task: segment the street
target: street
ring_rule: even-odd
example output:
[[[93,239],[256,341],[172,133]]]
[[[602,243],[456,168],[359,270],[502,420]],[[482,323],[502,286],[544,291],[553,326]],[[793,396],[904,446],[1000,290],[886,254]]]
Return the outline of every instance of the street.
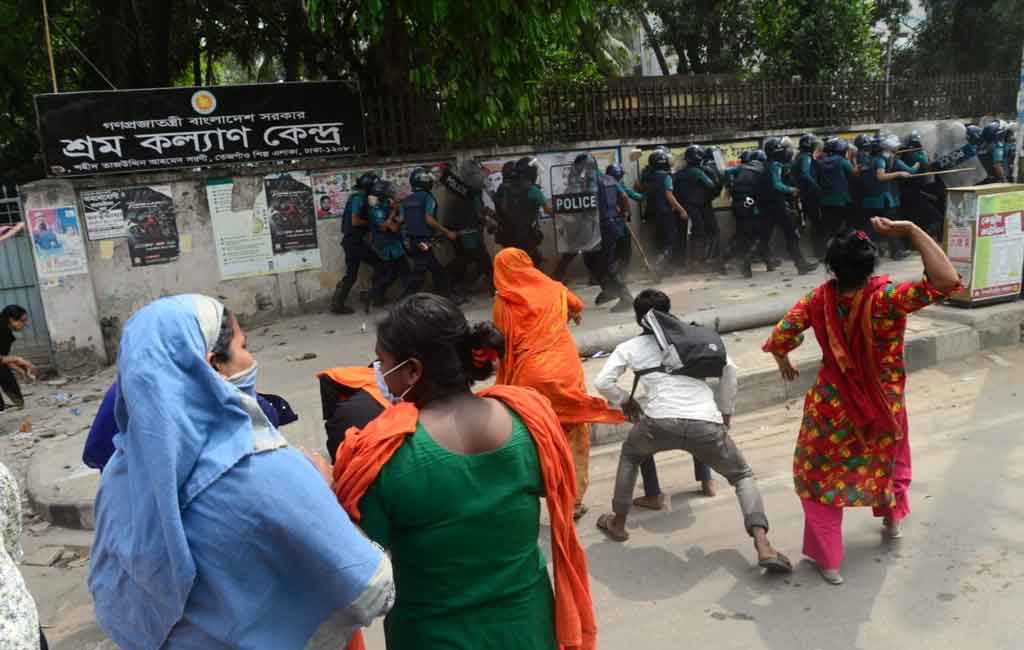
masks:
[[[901,541],[882,543],[878,523],[865,508],[846,511],[844,586],[828,587],[805,561],[788,577],[762,576],[753,564],[753,548],[743,531],[738,507],[729,487],[719,479],[717,498],[698,496],[689,458],[678,452],[657,457],[665,491],[672,495],[669,511],[634,511],[629,518],[630,540],[623,545],[608,541],[594,527],[597,515],[608,509],[619,446],[595,448],[586,502],[591,510],[578,525],[590,562],[591,585],[598,617],[600,648],[610,650],[635,646],[653,650],[699,647],[787,650],[834,650],[858,648],[955,649],[968,647],[1017,649],[1016,621],[1024,591],[1024,527],[1022,520],[1024,445],[1019,441],[1024,409],[1018,397],[1024,348],[1015,346],[911,374],[908,391],[915,472],[911,494],[913,510]],[[772,542],[796,562],[800,557],[802,512],[791,487],[789,464],[800,415],[799,400],[736,418],[733,434],[760,478],[771,523]],[[40,607],[41,617],[55,650],[110,650],[92,621],[84,566],[48,567],[22,567]],[[56,529],[38,535],[25,534],[26,553],[43,546]],[[367,635],[369,650],[385,648],[379,623]]]

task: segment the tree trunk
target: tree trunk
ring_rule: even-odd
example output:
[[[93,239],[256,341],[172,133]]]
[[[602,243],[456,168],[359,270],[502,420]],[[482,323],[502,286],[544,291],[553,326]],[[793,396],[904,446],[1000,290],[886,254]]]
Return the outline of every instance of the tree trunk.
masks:
[[[213,54],[213,48],[210,43],[207,43],[206,54],[206,85],[211,86],[216,84]]]
[[[654,52],[660,68],[664,76],[670,76],[669,68],[660,46],[655,37],[653,29],[645,12],[641,8],[637,13],[647,37],[648,43]],[[680,61],[683,58],[680,55]]]
[[[193,42],[193,54],[192,58],[193,76],[193,82],[196,87],[202,85],[202,69],[201,52],[200,39],[198,33]]]
[[[304,12],[299,0],[289,0],[287,5],[285,42],[283,48],[283,57],[285,69],[285,76],[287,81],[300,81],[300,66],[302,62],[305,44],[310,36],[305,21]]]

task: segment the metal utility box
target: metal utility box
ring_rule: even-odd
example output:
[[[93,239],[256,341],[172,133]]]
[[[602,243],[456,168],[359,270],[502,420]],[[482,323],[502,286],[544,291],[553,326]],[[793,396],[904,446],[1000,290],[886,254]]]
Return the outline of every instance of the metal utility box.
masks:
[[[1003,183],[948,189],[945,220],[946,252],[963,279],[964,289],[950,297],[951,304],[968,307],[1017,299],[1021,293],[1024,262],[1024,185]]]

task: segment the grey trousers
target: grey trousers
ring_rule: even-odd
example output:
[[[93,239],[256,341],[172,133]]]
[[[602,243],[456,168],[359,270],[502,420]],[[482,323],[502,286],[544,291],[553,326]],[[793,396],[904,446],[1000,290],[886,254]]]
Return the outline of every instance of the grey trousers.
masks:
[[[636,423],[623,445],[619,461],[613,499],[613,511],[617,514],[628,514],[632,505],[632,497],[640,464],[658,452],[677,449],[686,451],[724,477],[735,489],[743,516],[745,529],[751,536],[753,527],[769,528],[761,494],[751,469],[723,425],[699,420],[673,419],[654,419],[644,416]]]

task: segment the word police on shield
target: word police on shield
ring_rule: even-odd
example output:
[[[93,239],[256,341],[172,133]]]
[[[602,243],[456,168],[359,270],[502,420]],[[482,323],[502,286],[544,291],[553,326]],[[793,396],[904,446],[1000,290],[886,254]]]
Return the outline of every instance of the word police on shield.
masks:
[[[553,197],[553,204],[554,212],[562,214],[569,214],[595,210],[598,208],[597,199],[597,195],[592,193],[575,193],[569,194],[557,195]]]

